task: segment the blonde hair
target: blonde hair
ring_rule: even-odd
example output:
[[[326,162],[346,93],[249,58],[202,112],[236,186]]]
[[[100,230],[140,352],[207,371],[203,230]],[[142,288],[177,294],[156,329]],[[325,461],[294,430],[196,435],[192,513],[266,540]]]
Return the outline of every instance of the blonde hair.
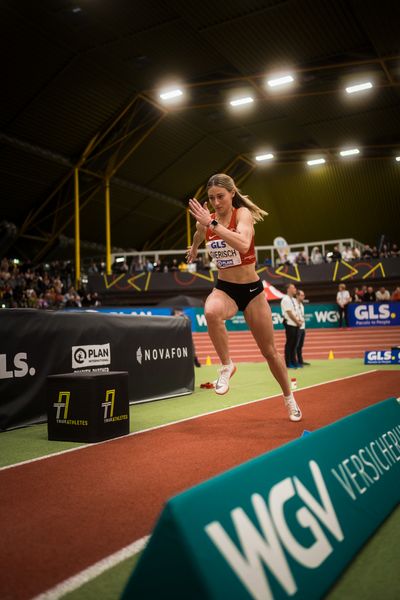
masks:
[[[237,187],[232,177],[223,173],[212,175],[207,183],[207,189],[214,186],[223,187],[229,191],[233,191],[235,192],[232,203],[235,208],[246,207],[252,215],[254,222],[262,221],[268,213],[256,205],[247,195],[243,195]]]

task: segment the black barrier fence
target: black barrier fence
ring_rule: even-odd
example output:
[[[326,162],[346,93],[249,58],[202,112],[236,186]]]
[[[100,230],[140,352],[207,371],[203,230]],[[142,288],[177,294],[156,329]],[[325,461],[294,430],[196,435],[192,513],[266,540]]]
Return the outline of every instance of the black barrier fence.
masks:
[[[328,284],[345,282],[348,287],[361,284],[373,284],[375,280],[384,281],[379,285],[385,285],[385,280],[391,281],[400,280],[400,258],[390,258],[388,259],[374,259],[368,260],[362,259],[350,262],[341,261],[316,265],[282,265],[274,268],[270,266],[260,266],[258,270],[261,279],[282,288],[288,283],[305,284]],[[217,277],[217,271],[202,271],[198,272],[173,272],[169,273],[145,272],[129,274],[97,275],[89,276],[88,288],[92,292],[96,292],[104,298],[118,294],[121,298],[125,296],[138,303],[143,304],[146,297],[153,293],[162,293],[175,294],[208,293],[214,285]]]
[[[47,376],[64,373],[127,371],[129,375],[129,399],[131,403],[177,396],[191,393],[194,389],[193,347],[189,320],[174,317],[118,315],[40,311],[32,309],[5,309],[0,312],[0,431],[46,421],[46,396],[45,389]]]

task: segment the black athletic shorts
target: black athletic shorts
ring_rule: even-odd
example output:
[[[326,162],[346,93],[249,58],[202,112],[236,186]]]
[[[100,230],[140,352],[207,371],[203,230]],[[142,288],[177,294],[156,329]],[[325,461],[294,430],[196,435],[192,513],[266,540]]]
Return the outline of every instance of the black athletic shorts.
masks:
[[[255,282],[242,284],[229,282],[218,279],[215,288],[223,291],[234,300],[240,310],[244,311],[251,300],[264,291],[263,285],[260,279]]]

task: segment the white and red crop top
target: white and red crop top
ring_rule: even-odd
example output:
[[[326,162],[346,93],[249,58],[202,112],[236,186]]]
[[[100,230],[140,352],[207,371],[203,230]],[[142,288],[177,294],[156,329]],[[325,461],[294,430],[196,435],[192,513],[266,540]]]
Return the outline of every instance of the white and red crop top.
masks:
[[[222,269],[244,265],[252,264],[256,262],[254,243],[254,232],[253,234],[250,246],[247,252],[242,254],[219,236],[217,232],[211,228],[207,228],[206,233],[206,248],[212,260],[216,265],[218,269]],[[231,219],[227,228],[232,231],[236,231],[236,217],[237,209],[234,207],[232,214]],[[215,219],[216,217],[215,213],[211,213],[211,219]]]

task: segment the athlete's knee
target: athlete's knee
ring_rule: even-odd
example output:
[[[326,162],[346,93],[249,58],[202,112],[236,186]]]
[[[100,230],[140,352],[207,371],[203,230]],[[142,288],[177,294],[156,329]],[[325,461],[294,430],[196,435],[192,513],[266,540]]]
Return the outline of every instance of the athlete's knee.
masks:
[[[223,320],[222,317],[221,311],[218,306],[213,305],[207,306],[206,304],[205,308],[205,312],[204,312],[207,323],[213,323],[218,322]]]
[[[266,346],[263,350],[263,355],[267,361],[276,360],[279,356],[276,348],[274,344],[273,344]]]

